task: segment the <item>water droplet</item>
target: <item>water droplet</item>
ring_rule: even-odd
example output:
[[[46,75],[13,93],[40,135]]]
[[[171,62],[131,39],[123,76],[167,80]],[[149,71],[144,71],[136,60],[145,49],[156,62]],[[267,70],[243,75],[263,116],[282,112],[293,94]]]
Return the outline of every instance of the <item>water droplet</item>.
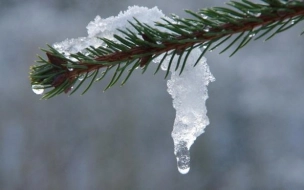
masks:
[[[203,47],[203,49],[205,49],[207,48],[207,45],[205,45],[201,47]]]
[[[295,24],[295,20],[293,18],[290,23],[291,25]]]
[[[85,75],[84,74],[80,74],[78,77],[78,80],[81,81],[84,79]]]
[[[43,93],[44,91],[44,86],[40,85],[32,85],[32,90],[35,94],[39,95]]]
[[[190,152],[187,146],[187,143],[183,141],[176,145],[175,149],[175,153],[177,161],[177,165],[178,169],[181,174],[187,174],[189,172],[190,168]]]
[[[207,27],[203,29],[205,32],[209,32],[210,29]]]
[[[209,17],[207,15],[203,14],[201,14],[201,15],[203,19],[207,19]]]
[[[261,13],[256,13],[253,15],[257,17],[261,16]]]
[[[75,69],[73,68],[71,63],[69,63],[67,64],[67,68],[69,71],[73,71]]]
[[[255,36],[255,33],[253,33],[248,36],[250,38],[251,38]]]
[[[261,16],[261,13],[251,12],[252,11],[247,11],[247,15],[248,14],[252,16],[258,17]]]
[[[191,167],[187,168],[179,168],[178,166],[178,171],[182,174],[187,174],[189,172],[190,168]]]

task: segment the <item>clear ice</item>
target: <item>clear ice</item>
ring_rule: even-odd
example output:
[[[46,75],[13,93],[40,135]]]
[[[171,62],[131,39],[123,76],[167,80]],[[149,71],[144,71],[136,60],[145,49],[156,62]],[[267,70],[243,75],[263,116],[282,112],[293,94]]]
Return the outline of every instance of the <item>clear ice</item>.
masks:
[[[197,48],[190,53],[187,63],[182,74],[179,76],[179,69],[175,72],[175,63],[177,62],[178,56],[175,57],[171,66],[171,78],[167,83],[169,93],[173,99],[173,106],[176,110],[176,116],[172,133],[172,137],[174,142],[174,152],[176,156],[178,169],[180,173],[185,174],[189,172],[190,168],[190,147],[198,136],[203,133],[205,128],[209,123],[205,102],[208,97],[207,90],[207,86],[210,82],[215,80],[211,73],[204,57],[200,61],[193,69],[194,64],[201,54],[201,50]],[[167,17],[156,7],[149,9],[145,7],[133,6],[127,9],[127,11],[121,12],[116,16],[114,16],[104,19],[98,16],[87,25],[88,32],[88,36],[75,39],[68,39],[62,42],[53,45],[59,52],[63,53],[66,57],[71,59],[70,54],[81,52],[85,54],[88,53],[85,49],[90,46],[98,47],[106,45],[98,38],[103,37],[111,40],[115,40],[113,35],[117,34],[123,37],[124,35],[117,30],[127,28],[136,34],[138,32],[132,27],[128,21],[134,21],[134,17],[140,21],[152,26],[154,26],[154,22],[164,22],[161,18],[173,21]],[[167,70],[170,59],[169,55],[162,65],[162,70]],[[162,56],[159,56],[154,62],[159,63]],[[157,28],[162,31],[167,31],[163,28]]]
[[[175,71],[175,64],[171,65],[171,79],[167,83],[169,93],[173,99],[173,106],[176,110],[176,114],[172,134],[171,133],[174,143],[174,152],[176,156],[178,169],[180,173],[185,174],[190,170],[190,148],[196,138],[204,132],[205,127],[209,124],[209,120],[207,116],[206,100],[208,99],[207,87],[209,83],[215,80],[209,69],[205,57],[202,58],[198,64],[194,68],[194,64],[202,52],[199,48],[195,48],[190,54],[183,72],[180,76],[179,74],[179,70]],[[162,65],[162,70],[167,70],[170,58],[166,58]],[[162,57],[160,56],[155,62],[159,62]],[[172,61],[177,61],[178,57]]]

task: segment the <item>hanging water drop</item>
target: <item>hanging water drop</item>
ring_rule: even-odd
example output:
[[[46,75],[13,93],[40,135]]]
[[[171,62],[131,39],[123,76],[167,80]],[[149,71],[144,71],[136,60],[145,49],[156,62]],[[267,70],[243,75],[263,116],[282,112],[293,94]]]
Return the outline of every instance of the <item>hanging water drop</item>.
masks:
[[[44,86],[40,85],[32,85],[32,90],[35,94],[39,95],[43,93],[44,91]]]
[[[71,63],[69,63],[67,64],[67,68],[69,71],[73,71],[75,69],[73,68]]]
[[[261,13],[254,13],[254,16],[257,17],[261,16]]]
[[[253,33],[248,36],[250,38],[251,38],[255,36],[255,33]]]
[[[203,29],[205,32],[209,32],[210,28],[209,30],[209,27],[207,27]]]
[[[201,14],[201,15],[203,19],[207,19],[209,17],[207,15],[203,14]]]
[[[261,13],[257,13],[249,11],[247,11],[247,15],[248,14],[252,16],[258,17],[261,16]]]
[[[177,145],[175,147],[175,152],[174,152],[176,156],[177,161],[177,165],[178,169],[181,174],[187,174],[189,172],[190,168],[190,152],[186,142],[182,141]]]
[[[290,23],[291,25],[295,24],[295,19],[292,19]]]
[[[78,74],[78,80],[81,81],[84,79],[85,75],[84,74],[80,74],[79,76]]]

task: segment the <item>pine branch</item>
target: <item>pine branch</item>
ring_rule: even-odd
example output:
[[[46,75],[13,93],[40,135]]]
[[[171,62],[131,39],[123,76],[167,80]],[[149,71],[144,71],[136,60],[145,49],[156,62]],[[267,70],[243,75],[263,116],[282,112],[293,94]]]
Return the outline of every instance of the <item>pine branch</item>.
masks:
[[[31,67],[30,77],[33,88],[40,93],[42,89],[53,88],[42,96],[44,100],[64,92],[72,94],[78,90],[86,80],[90,80],[89,84],[83,93],[87,92],[94,82],[102,80],[109,71],[115,68],[115,71],[110,82],[106,88],[107,89],[114,85],[122,76],[124,72],[129,71],[126,77],[121,84],[125,84],[135,69],[139,67],[143,68],[143,72],[147,71],[148,66],[152,60],[161,55],[165,55],[160,62],[155,73],[157,73],[166,56],[171,56],[171,62],[174,56],[178,56],[178,62],[175,69],[180,69],[180,75],[183,71],[189,54],[196,47],[204,48],[203,52],[196,62],[195,66],[206,52],[222,46],[230,39],[235,38],[219,53],[223,53],[237,45],[231,56],[249,43],[252,39],[257,40],[264,37],[268,40],[276,35],[289,29],[304,20],[304,5],[303,1],[271,0],[263,0],[261,4],[245,0],[239,2],[233,1],[226,3],[231,7],[215,7],[207,9],[202,9],[197,12],[185,10],[192,18],[180,18],[176,15],[172,15],[172,20],[163,19],[164,22],[156,22],[154,26],[150,26],[144,23],[139,22],[136,18],[130,23],[138,33],[135,33],[128,29],[120,30],[122,36],[114,35],[115,40],[111,40],[104,38],[100,38],[107,46],[93,47],[86,48],[88,54],[84,54],[80,52],[73,54],[68,58],[53,47],[49,46],[49,50],[45,50],[48,60],[38,56],[40,65],[35,65]],[[100,76],[98,75],[101,70],[103,70]]]

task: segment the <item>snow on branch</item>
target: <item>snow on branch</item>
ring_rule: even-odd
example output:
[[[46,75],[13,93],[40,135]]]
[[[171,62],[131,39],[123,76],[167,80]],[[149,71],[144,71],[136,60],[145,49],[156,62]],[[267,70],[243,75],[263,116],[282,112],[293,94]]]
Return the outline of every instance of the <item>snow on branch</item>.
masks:
[[[174,151],[177,160],[178,170],[183,174],[187,173],[190,168],[190,155],[189,150],[195,139],[204,132],[204,128],[209,124],[205,102],[208,97],[207,90],[207,86],[209,82],[214,80],[204,57],[200,61],[194,69],[194,64],[201,54],[199,47],[196,47],[188,56],[187,63],[182,74],[178,71],[176,69],[178,57],[175,58],[171,57],[164,58],[165,53],[157,57],[153,62],[160,63],[163,58],[161,68],[172,72],[171,78],[168,82],[168,91],[171,95],[173,99],[173,106],[176,110],[176,116],[172,133],[175,147]],[[89,53],[87,49],[91,46],[97,48],[101,46],[106,47],[106,44],[98,38],[105,38],[111,40],[115,40],[114,35],[120,33],[118,29],[124,29],[128,28],[131,32],[137,32],[128,21],[136,18],[141,22],[151,25],[156,21],[163,22],[162,18],[171,19],[166,17],[159,9],[155,7],[151,9],[144,7],[132,6],[134,7],[129,7],[127,11],[119,13],[119,15],[115,17],[111,17],[104,19],[97,16],[94,21],[90,22],[87,27],[88,31],[88,37],[83,37],[75,39],[68,39],[62,42],[53,44],[53,48],[60,53],[64,55],[66,59],[77,61],[78,60],[70,55],[80,52],[85,55]],[[164,31],[167,29],[159,28],[160,31]],[[68,70],[73,71],[72,66]],[[33,90],[37,92],[37,88]]]
[[[126,75],[121,85],[125,84],[135,69],[141,67],[144,73],[151,62],[158,64],[155,74],[162,68],[165,72],[166,79],[171,71],[171,78],[167,83],[169,93],[173,99],[173,106],[176,110],[176,116],[172,133],[175,148],[174,152],[176,156],[178,169],[183,174],[188,173],[190,166],[190,147],[198,136],[203,133],[205,128],[209,123],[207,115],[206,101],[208,97],[207,89],[208,83],[215,80],[206,62],[205,53],[219,47],[228,42],[228,44],[220,53],[226,52],[228,49],[235,48],[230,56],[232,56],[252,40],[257,40],[266,36],[266,41],[274,36],[289,29],[304,20],[304,6],[303,1],[269,0],[263,0],[261,4],[245,0],[239,2],[233,1],[227,3],[230,7],[217,7],[199,10],[198,12],[186,11],[192,18],[180,18],[175,15],[167,17],[156,7],[149,9],[145,7],[133,6],[115,16],[104,19],[98,16],[87,26],[88,36],[75,39],[68,39],[62,42],[53,44],[48,50],[44,50],[48,59],[46,60],[40,56],[37,62],[42,64],[32,66],[30,74],[32,89],[36,94],[42,94],[42,99],[48,99],[64,92],[72,94],[78,90],[86,80],[90,80],[87,87],[83,92],[87,92],[94,82],[102,80],[110,70],[115,70],[111,80],[106,89],[116,84],[122,76]],[[45,93],[43,89],[51,89]]]

